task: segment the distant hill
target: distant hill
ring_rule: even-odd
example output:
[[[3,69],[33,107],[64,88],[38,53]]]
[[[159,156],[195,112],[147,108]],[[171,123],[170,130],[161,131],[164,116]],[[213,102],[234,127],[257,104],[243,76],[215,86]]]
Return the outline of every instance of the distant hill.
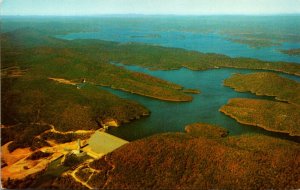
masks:
[[[193,135],[181,133],[170,133],[157,135],[130,143],[120,148],[108,155],[103,159],[94,161],[90,166],[94,169],[101,171],[93,176],[89,184],[96,188],[113,189],[274,189],[292,189],[300,187],[300,172],[299,170],[300,162],[299,158],[300,154],[299,144],[273,138],[261,135],[235,136],[223,138],[215,138],[210,139],[202,136],[197,136],[194,134],[204,134],[206,137],[210,131],[195,133],[195,128],[192,129]]]
[[[64,40],[61,40],[57,38],[46,35],[42,32],[38,30],[32,28],[26,27],[27,28],[22,28],[9,32],[1,34],[1,40],[2,48],[30,48],[40,46],[60,46],[64,44]]]

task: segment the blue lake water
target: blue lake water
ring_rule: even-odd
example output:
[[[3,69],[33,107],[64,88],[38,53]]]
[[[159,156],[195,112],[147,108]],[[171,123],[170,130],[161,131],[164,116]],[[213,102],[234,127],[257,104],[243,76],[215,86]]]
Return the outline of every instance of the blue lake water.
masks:
[[[206,53],[210,52],[223,54],[232,57],[249,57],[269,61],[283,61],[300,63],[300,56],[290,56],[281,52],[282,49],[300,48],[300,43],[289,43],[285,42],[278,46],[263,47],[259,48],[254,48],[247,45],[233,42],[234,41],[227,40],[228,36],[223,34],[213,33],[201,33],[178,31],[158,31],[154,32],[148,29],[138,29],[133,30],[127,27],[119,28],[111,27],[108,25],[99,32],[85,33],[72,33],[58,37],[69,40],[78,39],[98,39],[125,43],[130,42],[136,42],[171,47],[181,48],[189,50],[193,50]]]
[[[228,99],[238,97],[274,100],[274,97],[258,96],[248,93],[239,93],[230,88],[223,85],[223,80],[229,77],[234,73],[239,73],[262,72],[260,71],[233,69],[218,69],[203,71],[193,71],[183,68],[178,70],[166,71],[153,71],[136,66],[123,66],[127,69],[148,74],[157,77],[179,84],[187,88],[199,89],[202,93],[193,95],[193,101],[183,103],[162,101],[125,92],[119,90],[115,90],[105,87],[105,89],[123,98],[135,100],[148,108],[151,112],[151,116],[134,121],[119,128],[113,128],[109,130],[109,133],[128,140],[133,140],[159,133],[168,132],[184,132],[184,126],[196,122],[201,122],[220,125],[226,128],[230,131],[230,135],[236,135],[248,133],[259,133],[284,138],[293,139],[285,135],[266,131],[257,127],[250,126],[239,124],[233,119],[225,115],[218,111],[221,106],[227,103]],[[295,79],[296,77],[282,74],[283,76]],[[300,80],[299,76],[296,80]]]
[[[179,84],[186,88],[200,89],[201,93],[192,95],[194,99],[190,102],[178,103],[162,101],[108,88],[101,87],[123,98],[131,99],[140,103],[148,108],[151,112],[150,116],[130,123],[122,125],[122,127],[109,129],[109,133],[118,136],[127,140],[133,140],[159,133],[168,132],[180,132],[184,131],[184,126],[196,122],[202,122],[220,125],[228,129],[231,135],[236,135],[248,133],[259,133],[282,138],[295,139],[286,135],[266,131],[257,127],[250,126],[239,124],[233,119],[219,112],[220,107],[226,104],[230,98],[240,97],[247,98],[274,99],[271,97],[257,96],[249,93],[239,93],[230,88],[223,86],[223,80],[229,77],[234,73],[239,73],[262,72],[255,70],[229,69],[218,69],[203,71],[193,71],[183,68],[178,70],[166,71],[152,71],[136,66],[123,66],[128,69],[141,72]],[[230,25],[231,21],[235,19],[230,17],[223,23],[216,18],[198,18],[166,18],[165,19],[154,18],[155,22],[151,19],[147,18],[127,18],[124,20],[121,18],[106,19],[99,21],[99,32],[81,33],[72,33],[65,35],[61,35],[56,37],[70,40],[77,39],[97,39],[124,43],[133,42],[152,44],[168,47],[173,47],[204,52],[210,52],[224,54],[233,57],[247,57],[270,61],[284,61],[300,63],[300,57],[287,55],[280,52],[281,49],[300,48],[300,43],[292,42],[283,42],[278,46],[274,46],[258,48],[253,48],[245,44],[236,43],[227,39],[231,36],[224,31],[229,30],[226,24],[229,24],[230,32],[234,31]],[[240,33],[244,33],[244,29],[249,27],[249,22],[253,24],[251,32],[257,32],[257,35],[268,36],[265,34],[260,34],[260,28],[263,32],[268,31],[280,41],[281,37],[276,33],[274,33],[274,29],[281,30],[281,34],[289,32],[295,36],[298,25],[290,28],[291,22],[290,18],[277,18],[253,18],[234,21],[233,24]],[[300,81],[300,77],[290,75],[280,74],[285,77]],[[200,19],[201,23],[197,25],[197,19]],[[209,22],[217,23],[216,27]],[[276,22],[281,19],[280,25]]]

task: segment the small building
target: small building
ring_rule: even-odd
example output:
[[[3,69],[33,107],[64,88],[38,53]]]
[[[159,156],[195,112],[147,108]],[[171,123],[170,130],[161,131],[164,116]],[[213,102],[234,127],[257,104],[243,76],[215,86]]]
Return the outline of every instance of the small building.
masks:
[[[87,155],[86,154],[86,152],[83,152],[81,148],[82,148],[81,144],[81,140],[79,138],[77,141],[77,148],[72,150],[73,149],[68,149],[70,150],[69,154],[74,154],[79,157]]]
[[[75,154],[80,154],[81,150],[81,142],[79,138],[77,141],[77,149],[73,150],[72,152]]]

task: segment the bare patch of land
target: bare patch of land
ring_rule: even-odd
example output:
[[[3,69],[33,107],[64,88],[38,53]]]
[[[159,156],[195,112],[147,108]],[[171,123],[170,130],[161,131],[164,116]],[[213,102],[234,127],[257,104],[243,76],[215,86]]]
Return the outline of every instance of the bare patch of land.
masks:
[[[61,78],[53,78],[49,77],[48,79],[52,80],[59,83],[71,85],[76,85],[77,83],[70,80],[65,79]]]
[[[22,179],[32,174],[42,171],[47,167],[50,162],[58,158],[63,155],[64,149],[67,146],[71,146],[69,147],[76,145],[75,141],[74,143],[69,143],[57,145],[57,146],[41,148],[40,151],[53,153],[52,155],[46,158],[42,158],[37,160],[31,160],[26,158],[30,156],[30,155],[34,153],[36,151],[33,151],[28,148],[20,148],[10,153],[8,153],[7,146],[7,144],[1,147],[2,151],[2,159],[7,163],[6,167],[2,168],[1,173],[1,179],[5,181],[9,178],[12,179]]]

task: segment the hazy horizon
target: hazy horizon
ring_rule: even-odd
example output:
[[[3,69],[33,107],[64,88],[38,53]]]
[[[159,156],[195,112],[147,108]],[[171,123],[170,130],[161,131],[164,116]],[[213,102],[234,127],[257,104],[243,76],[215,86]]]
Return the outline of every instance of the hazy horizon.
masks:
[[[282,16],[300,16],[300,13],[288,13],[268,14],[133,14],[135,13],[121,14],[116,13],[114,14],[100,14],[80,15],[54,15],[56,14],[50,15],[3,15],[3,14],[0,16],[5,17],[101,17],[114,16],[118,17],[119,16],[131,17],[138,16],[152,17],[159,16],[166,16],[164,17],[171,16],[183,16],[181,17],[190,16],[242,16],[249,17],[247,16],[259,17],[263,17]]]
[[[252,16],[285,15],[296,15],[300,14],[300,0],[259,0],[255,1],[247,0],[229,0],[225,1],[219,0],[184,0],[167,0],[163,1],[157,0],[113,0],[109,1],[99,0],[30,0],[3,0],[1,4],[1,15],[4,16],[91,16],[114,15],[157,15],[200,16],[230,15],[248,15]]]

